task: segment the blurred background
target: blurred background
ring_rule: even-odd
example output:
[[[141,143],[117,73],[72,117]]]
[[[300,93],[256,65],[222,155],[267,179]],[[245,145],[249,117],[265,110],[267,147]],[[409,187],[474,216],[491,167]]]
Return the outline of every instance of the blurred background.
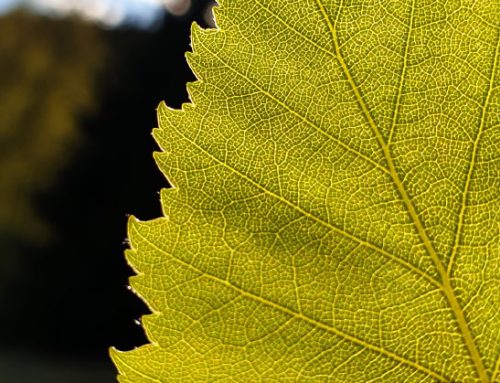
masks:
[[[110,345],[125,350],[144,344],[146,339],[137,320],[148,311],[144,304],[127,289],[127,277],[132,274],[124,259],[127,215],[132,214],[144,220],[161,216],[158,192],[166,183],[153,161],[152,154],[157,148],[150,134],[156,123],[155,108],[162,99],[175,108],[188,100],[184,84],[195,79],[185,62],[184,53],[189,49],[189,31],[192,20],[207,28],[213,25],[211,0],[0,0],[0,382],[5,383],[95,383],[115,383],[115,370],[107,355]]]

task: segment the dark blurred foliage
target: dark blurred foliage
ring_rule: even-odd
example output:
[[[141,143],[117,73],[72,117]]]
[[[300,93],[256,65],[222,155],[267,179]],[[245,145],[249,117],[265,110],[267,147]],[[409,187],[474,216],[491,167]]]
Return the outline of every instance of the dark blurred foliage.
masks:
[[[107,356],[108,346],[129,349],[147,342],[142,330],[134,321],[148,311],[144,304],[126,288],[128,278],[132,273],[124,259],[127,214],[133,214],[142,219],[150,219],[161,215],[158,191],[168,185],[154,163],[151,152],[158,150],[149,132],[156,126],[155,108],[162,99],[173,108],[188,100],[184,84],[195,79],[185,61],[184,54],[189,48],[189,32],[192,19],[204,24],[203,17],[208,1],[194,1],[191,13],[179,18],[166,16],[164,24],[155,31],[141,31],[132,29],[102,30],[76,21],[44,19],[17,13],[0,19],[0,266],[5,276],[0,278],[0,381],[31,383],[76,381],[74,376],[85,376],[88,382],[113,382],[114,370]],[[26,359],[31,366],[49,365],[58,372],[41,379],[41,373],[22,369],[18,356]],[[80,362],[99,364],[95,377],[88,367],[74,367]],[[16,264],[15,268],[3,261],[10,253]],[[78,368],[86,374],[75,375]]]
[[[28,14],[18,12],[0,19],[0,247],[2,251],[0,258],[0,278],[6,278],[5,270],[12,272],[12,266],[8,269],[8,262],[14,260],[16,245],[20,240],[41,243],[47,241],[51,234],[50,228],[33,206],[33,196],[50,186],[61,169],[69,164],[74,152],[82,141],[82,133],[79,128],[79,119],[92,111],[98,102],[97,81],[106,61],[106,46],[100,30],[75,20],[51,21],[49,28],[48,21]]]

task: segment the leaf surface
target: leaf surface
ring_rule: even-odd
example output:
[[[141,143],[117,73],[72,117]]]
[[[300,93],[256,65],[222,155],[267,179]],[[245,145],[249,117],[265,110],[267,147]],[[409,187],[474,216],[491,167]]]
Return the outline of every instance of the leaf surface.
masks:
[[[175,187],[161,192],[164,217],[148,222],[130,220],[128,261],[138,274],[130,279],[133,289],[147,302],[153,313],[142,320],[151,343],[130,352],[111,352],[122,382],[461,382],[500,383],[500,126],[499,59],[500,5],[498,1],[418,0],[392,1],[368,0],[222,0],[216,10],[217,30],[203,30],[196,26],[192,29],[193,51],[187,58],[199,81],[188,86],[192,102],[178,111],[159,105],[159,126],[154,135],[163,151],[155,157],[160,168]]]

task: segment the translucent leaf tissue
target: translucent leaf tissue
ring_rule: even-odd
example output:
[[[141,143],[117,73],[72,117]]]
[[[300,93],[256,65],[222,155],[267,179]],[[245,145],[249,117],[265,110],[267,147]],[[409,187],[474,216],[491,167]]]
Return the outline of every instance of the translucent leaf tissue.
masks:
[[[199,81],[189,85],[190,103],[175,111],[163,104],[158,108],[159,128],[153,133],[162,151],[156,155],[158,166],[174,187],[161,191],[164,217],[148,222],[130,220],[127,259],[138,275],[131,278],[131,286],[147,303],[153,313],[142,319],[150,343],[130,352],[111,351],[122,383],[163,382],[261,382],[500,383],[500,5],[499,1],[439,0],[220,0],[215,12],[217,29],[192,28],[193,51],[187,58]]]

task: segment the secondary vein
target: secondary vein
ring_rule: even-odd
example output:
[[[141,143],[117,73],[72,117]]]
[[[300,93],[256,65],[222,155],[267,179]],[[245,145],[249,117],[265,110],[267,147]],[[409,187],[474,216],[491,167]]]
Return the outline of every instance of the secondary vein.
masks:
[[[444,294],[456,319],[466,346],[481,383],[489,383],[489,377],[474,339],[464,315],[463,311],[452,286],[450,278],[444,265],[440,259],[428,234],[405,187],[400,178],[393,160],[391,152],[371,114],[357,85],[354,80],[346,63],[341,53],[336,26],[343,6],[343,0],[341,1],[335,22],[332,22],[321,0],[316,0],[321,12],[330,32],[337,59],[348,82],[369,125],[376,137],[384,154],[394,183],[405,205],[418,233],[442,280]]]
[[[352,153],[357,157],[361,158],[383,172],[389,175],[389,170],[366,155],[352,148],[341,140],[333,136],[308,118],[299,113],[275,96],[261,87],[254,81],[244,74],[234,68],[221,59],[218,55],[211,51],[208,47],[204,46],[204,49],[212,55],[214,59],[220,62],[220,63],[254,87],[260,92],[285,109],[290,113],[314,129],[327,138],[337,143],[346,150]]]
[[[453,266],[460,244],[464,223],[465,213],[467,206],[467,198],[470,190],[470,186],[477,158],[477,154],[480,140],[484,131],[486,121],[486,117],[494,87],[496,72],[498,66],[500,41],[500,34],[499,34],[493,62],[493,67],[491,71],[491,76],[489,81],[487,94],[481,111],[480,124],[474,143],[467,173],[466,181],[462,195],[460,212],[459,213],[459,217],[455,239],[452,252],[447,268],[447,272],[450,276]]]
[[[398,119],[400,111],[401,105],[401,101],[406,73],[408,65],[408,57],[410,42],[414,20],[415,0],[412,1],[410,16],[410,26],[408,29],[404,55],[403,62],[403,67],[401,72],[400,81],[397,94],[391,127],[389,136],[387,146],[390,146],[392,141],[393,136]]]
[[[272,197],[287,205],[300,213],[304,216],[319,223],[334,232],[352,240],[391,259],[400,264],[409,270],[421,276],[440,289],[442,289],[443,285],[432,277],[417,267],[382,248],[372,243],[358,237],[342,229],[337,227],[297,205],[282,196],[276,194],[270,190],[264,187],[245,174],[230,165],[226,162],[219,159],[188,137],[187,137],[180,131],[175,126],[171,125],[181,137],[185,139],[211,159],[247,181],[260,190]]]
[[[344,332],[330,325],[324,323],[308,316],[302,313],[297,312],[271,300],[264,297],[244,290],[228,280],[222,279],[176,257],[159,247],[152,241],[141,233],[134,225],[133,227],[136,233],[140,237],[157,251],[171,258],[185,267],[215,282],[223,285],[233,290],[242,296],[269,307],[273,308],[294,318],[308,323],[313,326],[338,336],[351,342],[390,358],[424,373],[437,379],[442,383],[450,383],[449,379],[442,375],[426,367],[383,348]]]

